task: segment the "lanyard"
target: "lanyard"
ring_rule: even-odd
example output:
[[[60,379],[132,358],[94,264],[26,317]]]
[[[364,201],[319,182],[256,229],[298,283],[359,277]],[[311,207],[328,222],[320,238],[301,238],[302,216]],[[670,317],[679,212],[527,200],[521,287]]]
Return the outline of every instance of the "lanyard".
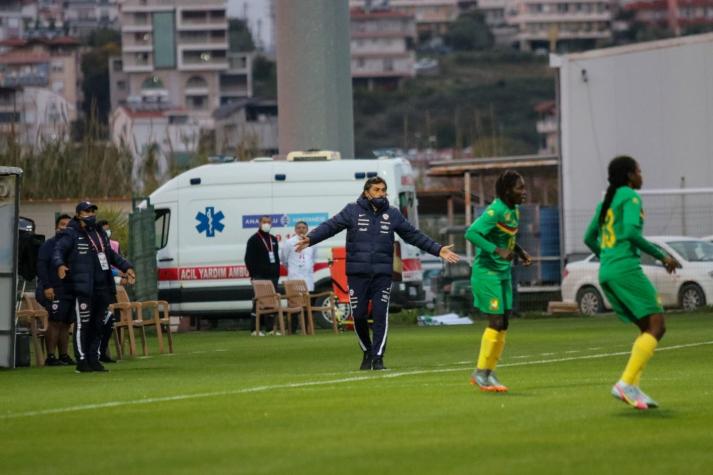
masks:
[[[274,252],[273,251],[273,244],[271,239],[268,234],[269,248],[268,245],[262,236],[258,232],[258,236],[261,240],[266,249],[270,253]]]
[[[102,253],[104,252],[104,248],[103,245],[102,240],[98,233],[97,232],[98,243],[99,241],[99,246],[96,245],[91,237],[91,235],[89,231],[86,232],[87,237],[91,243],[97,254],[101,252]]]

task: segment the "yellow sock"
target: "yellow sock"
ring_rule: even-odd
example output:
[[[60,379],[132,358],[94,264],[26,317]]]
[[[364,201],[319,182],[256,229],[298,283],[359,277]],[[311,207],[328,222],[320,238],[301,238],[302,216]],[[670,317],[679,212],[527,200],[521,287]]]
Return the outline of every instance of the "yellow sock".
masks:
[[[635,340],[629,360],[622,375],[621,380],[628,384],[637,384],[637,374],[639,376],[646,364],[652,357],[658,342],[651,334],[644,332]]]
[[[488,327],[485,330],[482,336],[479,356],[477,364],[477,369],[492,369],[490,366],[498,339],[498,331]]]
[[[493,352],[491,361],[488,361],[488,369],[494,370],[497,364],[500,359],[504,349],[507,330],[497,332],[497,338],[495,346]]]
[[[641,370],[635,375],[633,385],[638,387],[640,383],[641,376],[643,371],[643,367],[642,370]]]

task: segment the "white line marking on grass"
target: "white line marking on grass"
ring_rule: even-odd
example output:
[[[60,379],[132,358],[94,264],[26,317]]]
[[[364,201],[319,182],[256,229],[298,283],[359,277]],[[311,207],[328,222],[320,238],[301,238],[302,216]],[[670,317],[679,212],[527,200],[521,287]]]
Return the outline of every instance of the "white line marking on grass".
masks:
[[[102,403],[81,405],[50,409],[5,414],[0,416],[3,420],[83,411],[116,407],[138,405],[224,396],[254,393],[283,389],[287,389],[334,385],[367,380],[389,379],[406,376],[464,371],[463,367],[453,368],[427,369],[397,372],[386,372],[369,376],[359,376],[319,381],[311,381],[272,385],[266,385],[240,389],[180,395],[156,397],[122,401],[111,401]],[[500,367],[510,367],[554,363],[628,355],[630,351],[615,352],[520,362],[501,364]],[[704,346],[713,344],[713,340],[658,348],[657,352]]]
[[[580,352],[580,350],[568,350],[570,351],[566,351],[563,353],[567,354],[571,354]]]

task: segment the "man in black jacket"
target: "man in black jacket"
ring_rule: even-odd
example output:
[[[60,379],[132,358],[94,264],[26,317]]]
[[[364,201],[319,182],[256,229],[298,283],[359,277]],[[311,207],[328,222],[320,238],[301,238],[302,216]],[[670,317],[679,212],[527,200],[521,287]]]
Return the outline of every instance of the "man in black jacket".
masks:
[[[70,221],[67,228],[60,235],[53,254],[52,263],[59,277],[63,280],[65,291],[73,297],[76,316],[75,336],[74,341],[77,360],[77,372],[107,371],[99,361],[99,354],[102,326],[108,305],[114,301],[115,285],[111,272],[111,264],[126,273],[130,284],[135,283],[135,275],[132,264],[113,251],[108,238],[102,229],[96,226],[96,205],[85,201],[77,204],[75,217]]]
[[[386,195],[386,181],[379,176],[366,180],[362,194],[355,203],[350,203],[339,213],[313,230],[296,245],[295,250],[299,252],[308,246],[314,245],[346,229],[347,272],[351,308],[355,329],[363,354],[361,370],[382,370],[388,330],[388,309],[392,284],[394,233],[398,234],[404,241],[451,263],[458,262],[459,256],[451,251],[452,246],[443,246],[435,242],[408,222],[397,208],[390,207]],[[370,338],[367,316],[369,300],[372,304],[373,332],[373,344]]]
[[[250,237],[247,243],[245,256],[244,260],[248,271],[250,275],[251,280],[271,280],[277,291],[280,272],[280,264],[277,238],[270,234],[273,219],[269,216],[262,216],[260,219],[260,226],[258,230],[254,235]],[[252,335],[264,336],[263,332],[256,333],[256,320],[255,316],[256,304],[253,300],[251,328]],[[274,324],[274,317],[266,317],[264,327],[267,332],[271,332]]]
[[[73,303],[71,297],[65,294],[62,281],[58,276],[51,264],[52,257],[58,236],[67,226],[71,219],[70,215],[62,214],[55,221],[56,235],[46,240],[39,249],[37,260],[37,285],[35,293],[37,301],[47,310],[49,318],[45,339],[47,351],[46,366],[55,366],[72,365],[76,363],[68,354],[69,329],[73,319]],[[55,347],[59,357],[55,357]]]

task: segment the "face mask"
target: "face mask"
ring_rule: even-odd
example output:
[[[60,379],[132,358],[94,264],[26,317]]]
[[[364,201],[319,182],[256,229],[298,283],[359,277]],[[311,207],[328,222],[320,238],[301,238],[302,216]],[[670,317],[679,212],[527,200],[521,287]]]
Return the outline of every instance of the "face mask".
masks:
[[[378,198],[373,198],[369,201],[378,209],[380,209],[384,207],[387,203],[387,199],[382,197]]]
[[[265,233],[269,233],[271,229],[271,224],[267,223],[263,223],[262,225],[261,223],[260,229]]]
[[[111,230],[106,230],[105,232],[108,238],[111,238],[112,232],[111,234]]]
[[[89,216],[82,218],[82,220],[87,227],[90,228],[94,228],[96,224],[96,216]]]

